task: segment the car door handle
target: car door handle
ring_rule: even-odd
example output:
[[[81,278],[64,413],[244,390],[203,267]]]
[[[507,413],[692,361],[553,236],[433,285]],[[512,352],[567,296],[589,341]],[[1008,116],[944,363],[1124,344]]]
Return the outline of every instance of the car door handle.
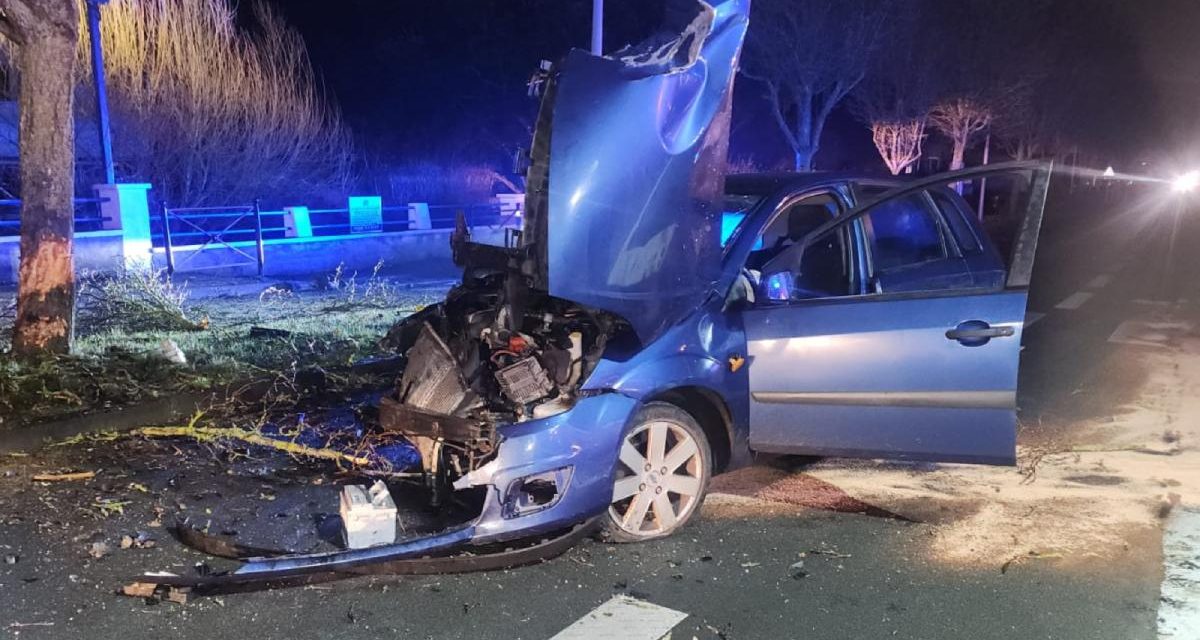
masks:
[[[947,331],[945,335],[947,339],[959,341],[964,344],[973,345],[983,344],[992,338],[1009,337],[1015,335],[1015,329],[1011,326],[1001,326],[993,327],[984,322],[974,320],[961,323],[955,328]]]

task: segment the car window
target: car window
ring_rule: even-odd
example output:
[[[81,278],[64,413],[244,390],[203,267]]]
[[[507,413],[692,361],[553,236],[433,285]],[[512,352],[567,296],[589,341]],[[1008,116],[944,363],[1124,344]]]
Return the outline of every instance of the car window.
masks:
[[[809,242],[802,250],[800,245],[793,246],[770,261],[764,268],[766,291],[762,301],[766,303],[783,300],[795,300],[842,296],[849,295],[851,290],[851,257],[848,239],[849,228],[845,225],[839,225]]]
[[[768,224],[761,234],[747,260],[746,267],[758,271],[767,263],[806,237],[810,233],[835,217],[841,211],[838,203],[831,194],[818,194],[790,204]]]
[[[946,254],[938,222],[922,193],[915,193],[903,198],[887,201],[871,210],[863,219],[867,228],[874,268],[877,273],[945,258]]]
[[[949,227],[959,247],[964,255],[974,255],[982,252],[982,246],[977,235],[965,217],[966,213],[960,197],[951,190],[947,189],[934,189],[929,192],[935,204],[941,212]]]

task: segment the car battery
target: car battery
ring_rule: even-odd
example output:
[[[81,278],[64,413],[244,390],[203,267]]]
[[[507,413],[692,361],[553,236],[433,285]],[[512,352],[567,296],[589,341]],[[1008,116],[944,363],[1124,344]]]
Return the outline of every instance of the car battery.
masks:
[[[343,523],[347,548],[356,549],[395,542],[397,511],[395,504],[385,484],[379,480],[373,485],[369,487],[353,485],[343,487],[340,497],[340,514]]]

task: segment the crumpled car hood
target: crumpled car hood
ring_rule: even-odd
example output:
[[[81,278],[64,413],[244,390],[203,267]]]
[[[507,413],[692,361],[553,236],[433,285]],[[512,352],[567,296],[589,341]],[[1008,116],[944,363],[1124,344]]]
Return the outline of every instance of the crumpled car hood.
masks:
[[[748,21],[749,0],[728,0],[714,4],[685,0],[698,12],[679,37],[600,57],[575,49],[555,68],[545,94],[533,149],[533,166],[527,191],[525,244],[537,265],[535,281],[552,295],[618,314],[630,322],[644,345],[704,302],[720,272],[720,220],[733,82]]]

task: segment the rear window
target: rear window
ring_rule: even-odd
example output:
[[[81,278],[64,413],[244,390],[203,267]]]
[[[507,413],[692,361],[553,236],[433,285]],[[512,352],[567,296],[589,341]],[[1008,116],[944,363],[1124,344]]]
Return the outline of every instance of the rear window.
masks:
[[[982,252],[982,248],[979,238],[970,224],[965,218],[966,214],[961,199],[948,190],[940,190],[936,189],[929,192],[941,212],[959,246],[964,254],[970,255]]]
[[[922,194],[916,193],[902,198],[890,200],[874,208],[864,217],[868,225],[871,241],[872,257],[876,271],[884,271],[944,258],[945,252],[938,223]]]

